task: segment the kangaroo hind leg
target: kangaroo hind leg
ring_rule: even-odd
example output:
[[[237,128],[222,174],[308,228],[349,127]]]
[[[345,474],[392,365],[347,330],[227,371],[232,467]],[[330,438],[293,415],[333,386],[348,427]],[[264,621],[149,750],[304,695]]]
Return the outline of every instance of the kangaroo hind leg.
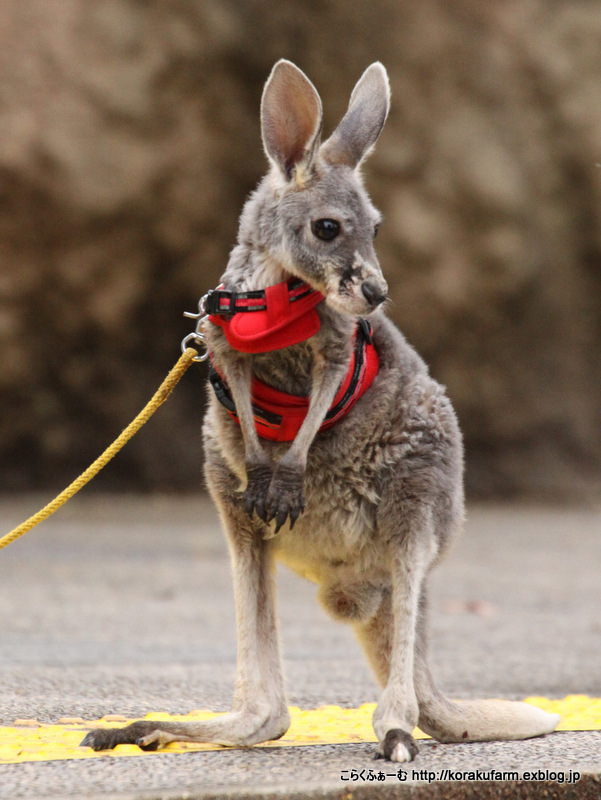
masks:
[[[237,678],[232,712],[205,721],[189,722],[137,721],[124,728],[91,730],[81,744],[97,750],[110,749],[119,744],[136,744],[147,749],[154,749],[174,741],[206,742],[234,746],[247,746],[281,737],[289,727],[290,719],[285,695],[276,623],[270,542],[264,539],[266,525],[258,520],[251,520],[234,495],[237,482],[231,475],[232,493],[214,493],[230,543],[233,572],[237,622],[238,654]],[[223,487],[228,475],[223,473],[218,483]],[[211,486],[211,468],[207,475]]]
[[[373,717],[373,726],[379,741],[378,755],[390,760],[401,762],[413,760],[419,749],[411,735],[418,721],[419,709],[414,684],[414,654],[419,602],[424,579],[436,554],[436,540],[434,536],[432,513],[428,506],[417,503],[413,509],[406,509],[399,524],[398,515],[383,515],[379,522],[380,534],[386,537],[391,568],[391,589],[384,592],[378,611],[368,620],[356,623],[355,630],[380,683],[385,687]]]

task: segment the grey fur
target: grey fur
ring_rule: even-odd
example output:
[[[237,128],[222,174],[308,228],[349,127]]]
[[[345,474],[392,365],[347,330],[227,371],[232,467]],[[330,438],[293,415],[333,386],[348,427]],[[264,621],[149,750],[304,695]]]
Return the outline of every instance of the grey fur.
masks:
[[[310,341],[271,353],[247,356],[231,349],[221,329],[212,325],[208,335],[213,356],[229,383],[241,422],[239,427],[212,396],[204,425],[207,485],[218,507],[231,550],[238,628],[238,672],[232,714],[202,723],[138,723],[117,732],[92,731],[83,742],[97,749],[132,740],[149,749],[178,739],[246,746],[283,735],[289,723],[279,652],[272,572],[275,557],[320,586],[319,599],[331,615],[352,624],[384,691],[373,717],[381,755],[394,761],[412,760],[417,750],[411,736],[415,724],[443,742],[524,738],[553,731],[559,718],[524,704],[495,701],[450,702],[437,691],[428,668],[425,617],[427,575],[461,530],[464,515],[462,442],[457,420],[443,388],[430,377],[424,363],[384,314],[379,302],[387,290],[373,246],[374,229],[381,218],[367,196],[357,169],[374,144],[389,110],[388,78],[382,64],[371,65],[357,85],[343,121],[327,142],[320,146],[321,101],[309,79],[287,60],[277,63],[266,85],[262,104],[263,138],[272,168],[242,210],[238,240],[221,281],[229,288],[254,290],[298,275],[327,297],[317,308],[322,328]],[[356,317],[369,314],[381,368],[370,389],[341,421],[323,433],[317,431],[347,369]],[[250,397],[252,375],[284,391],[311,395],[308,415],[292,445],[260,441],[254,426]],[[314,236],[311,223],[323,217],[341,222],[341,234],[331,242]]]

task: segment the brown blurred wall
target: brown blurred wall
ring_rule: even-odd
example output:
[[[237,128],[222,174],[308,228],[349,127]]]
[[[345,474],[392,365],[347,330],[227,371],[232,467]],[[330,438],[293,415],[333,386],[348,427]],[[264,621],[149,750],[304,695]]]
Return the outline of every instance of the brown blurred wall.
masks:
[[[380,59],[390,71],[393,111],[366,173],[368,187],[386,219],[377,246],[391,289],[391,315],[450,391],[466,438],[468,491],[472,497],[579,499],[600,496],[601,454],[601,5],[577,0],[384,0],[379,2],[214,0],[7,0],[0,5],[0,492],[58,487],[87,465],[141,407],[179,354],[179,342],[191,326],[181,317],[218,278],[233,242],[242,201],[265,169],[257,118],[261,87],[274,61],[289,57],[309,74],[323,97],[328,131],[343,113],[353,84],[371,61]],[[95,484],[104,489],[193,490],[201,483],[200,427],[204,390],[198,369]]]

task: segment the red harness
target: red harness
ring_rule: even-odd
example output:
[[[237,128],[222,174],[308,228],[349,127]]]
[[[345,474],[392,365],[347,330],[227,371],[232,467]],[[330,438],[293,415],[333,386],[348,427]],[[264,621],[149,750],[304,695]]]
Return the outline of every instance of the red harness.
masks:
[[[259,291],[239,293],[219,288],[211,291],[205,300],[205,307],[211,322],[222,327],[230,345],[241,352],[258,353],[281,349],[308,339],[319,330],[320,322],[314,306],[325,298],[297,278]],[[309,398],[280,391],[253,377],[251,388],[255,426],[260,437],[276,441],[290,441],[295,438],[308,411]],[[327,429],[345,415],[370,386],[378,371],[379,360],[371,338],[371,327],[365,319],[360,318],[357,325],[353,353],[349,368],[319,430]],[[218,400],[235,420],[239,422],[235,405],[226,381],[216,368],[211,357],[210,380]]]

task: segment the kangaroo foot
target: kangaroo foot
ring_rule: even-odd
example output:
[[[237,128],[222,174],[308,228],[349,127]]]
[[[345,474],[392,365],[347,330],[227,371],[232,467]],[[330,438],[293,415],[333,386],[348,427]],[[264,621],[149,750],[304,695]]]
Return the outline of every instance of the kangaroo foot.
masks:
[[[413,761],[419,750],[418,746],[412,736],[401,729],[391,729],[386,734],[377,751],[376,758],[381,758],[395,762],[406,762]]]
[[[120,744],[136,744],[146,750],[156,750],[160,744],[159,737],[150,738],[157,732],[157,721],[137,721],[123,728],[112,728],[91,730],[84,738],[80,745],[90,747],[96,751],[109,750]],[[146,743],[145,739],[150,739]]]

